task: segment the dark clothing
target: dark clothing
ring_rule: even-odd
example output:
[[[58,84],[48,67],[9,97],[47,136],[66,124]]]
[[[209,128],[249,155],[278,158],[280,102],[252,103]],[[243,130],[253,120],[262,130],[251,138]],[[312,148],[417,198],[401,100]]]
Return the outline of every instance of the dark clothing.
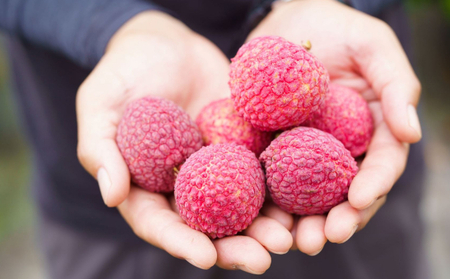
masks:
[[[38,45],[60,53],[71,59],[76,64],[91,68],[99,61],[110,38],[118,28],[124,24],[127,20],[141,11],[150,10],[161,10],[177,17],[192,29],[208,38],[221,48],[229,56],[234,54],[229,45],[235,36],[240,30],[245,29],[244,23],[246,18],[250,16],[250,11],[254,11],[255,7],[270,4],[274,0],[217,0],[213,1],[195,0],[186,1],[180,0],[156,0],[152,1],[140,0],[1,0],[0,4],[0,28],[13,35],[30,42],[34,45]],[[383,10],[402,0],[343,0],[357,9],[372,15],[379,15]]]
[[[402,2],[401,0],[349,0],[347,1],[343,1],[350,3],[354,8],[359,10],[365,13],[376,16],[379,16],[382,11],[385,10],[394,4],[396,4]]]
[[[160,9],[156,5],[146,1],[100,0],[56,0],[1,0],[0,5],[0,27],[13,34],[32,43],[36,46],[41,46],[65,55],[78,64],[91,68],[98,62],[102,55],[108,41],[117,29],[133,16],[142,11],[152,9]]]
[[[78,87],[101,57],[111,35],[127,20],[139,12],[148,9],[160,9],[169,12],[187,24],[191,28],[214,42],[230,57],[235,54],[236,48],[243,40],[252,21],[255,2],[264,3],[268,1],[238,0],[195,0],[191,1],[163,0],[149,2],[145,1],[105,0],[2,0],[0,4],[0,26],[12,34],[8,43],[16,91],[33,151],[35,171],[33,181],[33,187],[42,221],[41,229],[45,254],[52,264],[49,269],[53,278],[245,278],[252,276],[239,272],[230,272],[214,268],[208,271],[201,271],[143,242],[135,236],[116,209],[107,208],[103,203],[97,183],[80,165],[76,156],[77,133],[75,111],[75,96]],[[423,168],[422,145],[412,145],[407,170],[389,194],[387,203],[370,222],[366,229],[358,233],[345,245],[327,244],[320,256],[308,257],[296,251],[282,256],[273,256],[272,266],[262,278],[409,278],[427,278],[421,240],[422,230],[418,209],[423,181]],[[408,33],[404,15],[400,6],[389,6],[389,11],[378,13],[393,1],[355,1],[351,3],[381,17],[393,26],[402,42],[406,42]]]

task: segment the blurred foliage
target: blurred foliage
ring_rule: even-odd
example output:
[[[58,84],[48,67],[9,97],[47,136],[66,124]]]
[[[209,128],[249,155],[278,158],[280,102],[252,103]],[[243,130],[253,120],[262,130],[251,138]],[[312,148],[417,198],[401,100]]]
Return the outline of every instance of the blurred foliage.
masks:
[[[449,20],[450,22],[450,0],[408,0],[406,1],[408,8],[413,9],[422,9],[426,6],[431,5],[439,5],[441,10],[445,15],[448,21]]]
[[[25,225],[30,224],[32,217],[32,206],[28,191],[29,175],[29,151],[25,143],[18,127],[17,119],[14,114],[15,111],[7,80],[8,76],[6,55],[3,50],[1,36],[0,37],[0,243],[4,237]]]

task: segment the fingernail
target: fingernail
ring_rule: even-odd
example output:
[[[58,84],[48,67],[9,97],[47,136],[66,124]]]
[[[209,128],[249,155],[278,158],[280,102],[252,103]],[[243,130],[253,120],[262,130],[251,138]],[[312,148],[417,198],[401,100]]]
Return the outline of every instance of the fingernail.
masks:
[[[345,240],[340,243],[344,243],[348,241],[354,234],[358,228],[358,225],[355,225],[352,231]]]
[[[109,176],[107,172],[104,168],[100,168],[98,172],[97,173],[97,178],[99,185],[102,197],[105,204],[107,204],[109,192],[110,192],[111,185],[111,181]]]
[[[311,254],[307,254],[310,256],[315,256],[319,254],[323,249],[323,245],[322,248],[316,252]]]
[[[279,255],[283,255],[287,253],[289,250],[287,251],[276,251],[270,250],[271,253]]]
[[[187,262],[194,266],[198,268],[202,269],[204,269],[200,267],[194,260],[190,259],[186,259]]]
[[[417,112],[414,106],[410,104],[409,104],[407,109],[408,113],[408,119],[410,127],[414,129],[418,134],[421,138],[422,137],[422,133],[420,124]]]
[[[245,272],[257,275],[264,273],[265,272],[256,272],[249,268],[245,265],[236,265],[233,267],[235,267],[240,270],[245,271]]]
[[[374,204],[377,199],[372,200],[367,206],[366,206],[361,209],[365,209],[368,208]]]

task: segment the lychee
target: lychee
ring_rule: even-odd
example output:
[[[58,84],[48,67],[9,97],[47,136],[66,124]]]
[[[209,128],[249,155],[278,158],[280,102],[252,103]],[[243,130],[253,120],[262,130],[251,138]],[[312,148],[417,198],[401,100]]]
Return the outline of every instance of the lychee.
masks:
[[[314,113],[311,120],[307,122],[308,126],[320,129],[331,134],[343,143],[346,148],[350,151],[353,157],[361,155],[366,151],[371,139],[373,131],[373,119],[368,105],[364,98],[356,91],[350,88],[340,85],[334,84],[330,84],[329,89],[329,94],[326,95],[325,100],[322,106],[318,111]]]
[[[235,104],[235,108],[242,117],[258,129],[265,131],[273,131],[297,126],[309,118],[311,114],[317,110],[322,102],[328,89],[329,76],[327,71],[320,61],[303,47],[276,36],[265,36],[256,38],[243,45],[239,50],[236,56],[232,59],[229,84],[231,91],[231,96]]]
[[[191,228],[201,231],[213,239],[236,234],[249,226],[257,215],[264,201],[265,193],[264,174],[260,163],[254,154],[243,146],[234,144],[217,144],[204,147],[189,157],[182,166],[178,174],[175,186],[175,198],[180,215]]]
[[[190,155],[202,147],[202,138],[197,126],[187,113],[174,103],[166,99],[151,97],[146,97],[132,102],[127,108],[118,127],[117,136],[117,142],[120,150],[130,171],[132,181],[141,187],[152,192],[169,192],[173,190],[175,179],[176,167],[183,163]]]
[[[198,116],[196,122],[201,132],[205,144],[232,143],[243,145],[258,156],[270,143],[272,139],[272,133],[261,131],[255,128],[241,117],[238,114],[234,108],[233,101],[228,98],[225,99],[217,100],[204,107]]]
[[[332,135],[314,128],[306,127],[298,127],[281,133],[260,156],[260,160],[265,165],[267,185],[273,201],[282,209],[290,213],[301,215],[325,214],[333,207],[347,199],[349,186],[357,172],[357,165],[355,160],[341,142],[336,139]]]

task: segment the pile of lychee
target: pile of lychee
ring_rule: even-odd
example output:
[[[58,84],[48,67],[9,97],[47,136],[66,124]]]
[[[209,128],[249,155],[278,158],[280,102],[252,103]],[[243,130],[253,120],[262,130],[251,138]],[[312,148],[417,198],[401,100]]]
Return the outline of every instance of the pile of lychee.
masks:
[[[321,62],[305,48],[279,37],[267,36],[253,39],[241,47],[231,64],[229,84],[232,98],[215,101],[204,107],[194,122],[187,113],[171,101],[159,98],[147,97],[135,101],[128,106],[118,128],[117,143],[129,168],[133,183],[151,192],[169,192],[173,191],[180,216],[191,227],[204,233],[213,239],[236,234],[248,227],[263,205],[267,188],[273,201],[282,209],[289,213],[301,215],[325,214],[333,207],[346,200],[349,187],[358,169],[354,158],[365,153],[373,134],[373,120],[367,103],[355,90],[336,84],[330,84],[328,72]]]

